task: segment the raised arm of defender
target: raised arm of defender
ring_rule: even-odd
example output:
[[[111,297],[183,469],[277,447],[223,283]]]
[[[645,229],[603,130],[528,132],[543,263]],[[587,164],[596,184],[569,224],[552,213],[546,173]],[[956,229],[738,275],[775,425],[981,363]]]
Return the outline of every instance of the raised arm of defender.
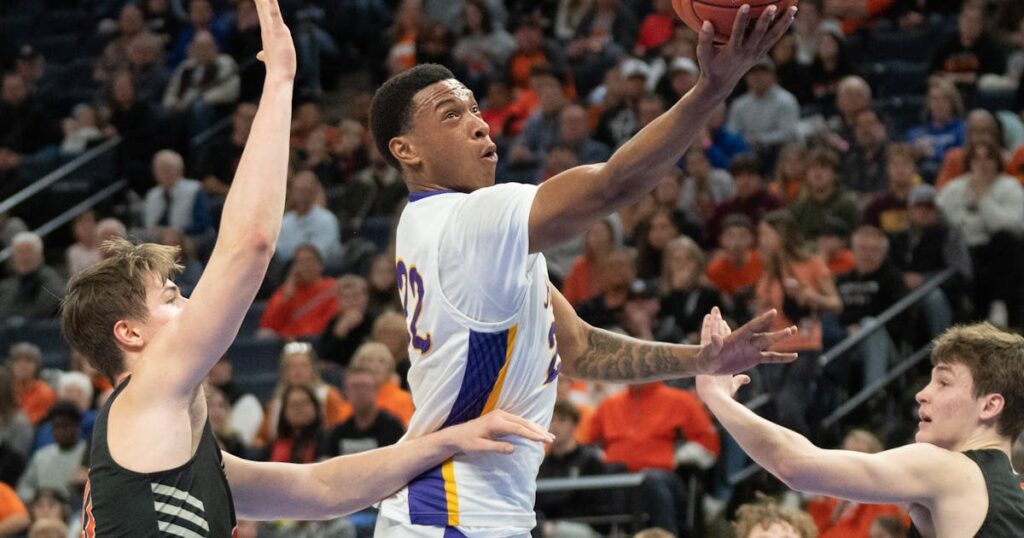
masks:
[[[219,235],[208,265],[190,300],[178,318],[169,323],[147,350],[147,355],[155,357],[135,378],[154,379],[152,390],[159,394],[174,393],[188,399],[233,341],[244,317],[262,282],[277,241],[284,211],[293,86],[296,69],[296,57],[292,39],[276,0],[255,0],[261,27],[263,50],[258,57],[266,64],[266,77],[258,109],[230,191],[225,202]]]
[[[794,19],[796,8],[791,8],[780,15],[772,5],[759,17],[755,29],[744,36],[749,20],[749,6],[744,6],[737,14],[730,42],[717,50],[713,46],[714,31],[708,22],[700,33],[697,51],[702,73],[696,86],[667,112],[653,121],[614,153],[607,163],[576,167],[555,176],[541,185],[532,206],[530,218],[530,253],[540,252],[581,233],[593,222],[635,201],[652,190],[660,179],[683,155],[701,131],[706,118],[713,108],[726,98],[741,78],[785,32]]]

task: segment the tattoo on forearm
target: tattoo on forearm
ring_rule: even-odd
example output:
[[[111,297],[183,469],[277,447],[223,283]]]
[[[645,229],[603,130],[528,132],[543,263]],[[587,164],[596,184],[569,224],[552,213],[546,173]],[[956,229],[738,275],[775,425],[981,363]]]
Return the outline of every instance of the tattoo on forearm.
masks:
[[[692,375],[695,370],[695,361],[685,359],[678,351],[678,347],[669,344],[643,341],[595,328],[590,328],[587,333],[587,347],[575,361],[572,374],[583,379],[619,382],[651,380]]]

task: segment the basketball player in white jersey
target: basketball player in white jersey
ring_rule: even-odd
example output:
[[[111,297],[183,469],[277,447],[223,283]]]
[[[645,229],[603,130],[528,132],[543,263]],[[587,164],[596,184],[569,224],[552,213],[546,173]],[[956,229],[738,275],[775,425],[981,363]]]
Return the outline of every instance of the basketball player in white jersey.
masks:
[[[607,163],[573,168],[537,186],[514,184],[494,185],[497,155],[474,95],[444,67],[424,64],[392,78],[377,90],[371,109],[371,124],[378,150],[403,174],[411,194],[397,229],[397,279],[410,333],[410,383],[416,407],[406,439],[413,439],[497,408],[546,426],[550,421],[559,373],[581,379],[637,383],[708,373],[737,373],[760,363],[793,360],[795,356],[763,351],[795,329],[765,333],[775,313],[763,315],[724,340],[702,347],[645,342],[596,329],[581,321],[560,293],[550,286],[542,251],[583,232],[590,224],[649,193],[665,172],[673,167],[701,131],[704,119],[790,25],[797,10],[780,13],[771,6],[748,33],[749,5],[738,12],[731,42],[716,49],[710,24],[704,26],[697,50],[703,73],[694,89],[615,153]],[[382,503],[377,531],[380,536],[525,536],[536,523],[533,510],[536,474],[543,456],[542,446],[512,440],[517,446],[516,457],[457,456],[417,477],[405,488]]]
[[[953,327],[935,339],[931,354],[933,366],[930,383],[916,394],[920,421],[915,443],[874,454],[817,448],[801,435],[765,420],[731,398],[738,388],[750,380],[746,375],[698,375],[696,380],[699,396],[730,434],[754,460],[795,490],[867,503],[907,504],[913,523],[908,538],[1011,538],[1024,534],[1024,484],[1010,463],[1011,444],[1024,430],[1024,338],[984,323]],[[728,337],[729,330],[716,308],[703,322],[702,342]]]

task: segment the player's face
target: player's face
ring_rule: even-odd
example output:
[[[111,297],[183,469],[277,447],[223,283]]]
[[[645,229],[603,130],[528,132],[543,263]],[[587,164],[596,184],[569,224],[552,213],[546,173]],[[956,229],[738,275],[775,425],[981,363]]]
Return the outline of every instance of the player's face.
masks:
[[[147,307],[149,315],[147,321],[141,325],[141,333],[144,341],[148,342],[164,325],[179,315],[184,307],[188,303],[188,299],[182,296],[176,284],[170,280],[162,282],[154,275],[150,280],[150,284],[147,288]]]
[[[479,107],[472,92],[458,81],[451,79],[433,84],[418,92],[413,100],[413,126],[410,133],[397,138],[407,137],[415,152],[414,165],[419,164],[430,181],[437,182],[450,189],[467,192],[491,185],[495,182],[495,171],[498,160],[496,147],[490,137],[488,124],[482,119]]]
[[[919,406],[919,428],[915,438],[917,442],[927,442],[946,449],[955,450],[961,441],[967,435],[978,425],[980,415],[985,399],[973,397],[973,379],[968,368],[960,363],[942,363],[933,368],[930,383],[915,396]]]
[[[746,538],[801,538],[800,533],[790,525],[782,522],[774,522],[767,526],[763,525],[759,525],[753,528]]]

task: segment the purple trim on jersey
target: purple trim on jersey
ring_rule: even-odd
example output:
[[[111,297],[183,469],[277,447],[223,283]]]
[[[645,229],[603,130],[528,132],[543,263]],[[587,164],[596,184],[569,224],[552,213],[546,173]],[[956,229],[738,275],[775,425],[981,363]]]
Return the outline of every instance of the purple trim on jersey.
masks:
[[[492,333],[477,332],[470,330],[466,367],[458,395],[442,428],[464,423],[480,416],[496,383],[507,356],[509,330]],[[409,512],[411,524],[447,527],[449,519],[447,500],[441,467],[437,466],[420,475],[409,483]]]
[[[449,522],[448,508],[444,480],[440,465],[432,468],[415,478],[408,486],[409,512],[411,523],[416,525],[447,526]]]
[[[435,195],[451,193],[456,192],[451,190],[443,189],[441,190],[426,191],[416,192],[410,193],[408,198],[410,202],[415,202]]]
[[[443,538],[468,538],[456,527],[449,526],[445,528]]]

